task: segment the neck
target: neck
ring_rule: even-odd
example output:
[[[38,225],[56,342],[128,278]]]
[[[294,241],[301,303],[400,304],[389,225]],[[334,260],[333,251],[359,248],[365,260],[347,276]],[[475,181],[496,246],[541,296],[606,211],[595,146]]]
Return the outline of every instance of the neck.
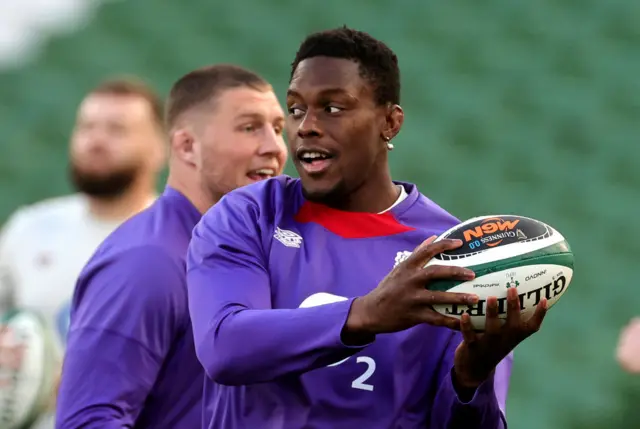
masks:
[[[396,185],[392,181],[388,167],[384,169],[377,169],[381,172],[376,175],[369,176],[361,186],[350,193],[347,197],[337,204],[328,204],[339,210],[356,212],[379,213],[389,208],[396,201],[399,196],[399,191]]]
[[[212,201],[204,190],[202,184],[198,178],[194,170],[185,165],[175,163],[171,163],[169,175],[167,181],[167,185],[176,190],[186,197],[196,208],[200,213],[204,214],[218,200]]]
[[[145,186],[135,185],[122,194],[111,198],[100,198],[87,196],[89,204],[89,210],[92,215],[99,219],[107,221],[122,221],[138,213],[146,208],[155,195],[153,185],[146,184]]]

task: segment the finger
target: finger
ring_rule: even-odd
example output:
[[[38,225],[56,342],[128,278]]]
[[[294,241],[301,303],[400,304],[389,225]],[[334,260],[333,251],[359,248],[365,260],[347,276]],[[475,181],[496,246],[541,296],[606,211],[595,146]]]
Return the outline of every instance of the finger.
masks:
[[[516,288],[511,288],[507,290],[507,317],[506,322],[508,326],[514,327],[518,326],[521,322],[521,313],[519,296]]]
[[[406,265],[410,267],[422,267],[431,259],[436,255],[440,253],[458,248],[463,244],[461,240],[444,239],[440,241],[431,243],[427,245],[418,247],[406,260]]]
[[[428,267],[420,270],[414,274],[415,280],[421,284],[427,284],[428,288],[428,283],[434,280],[440,279],[453,280],[468,281],[475,278],[475,272],[467,268],[454,266],[438,265],[432,265]]]
[[[434,305],[474,305],[478,302],[479,298],[478,296],[474,294],[453,292],[447,292],[433,291],[426,289],[420,292],[418,296],[419,300],[422,304],[431,306]]]
[[[412,255],[428,246],[430,244],[438,238],[436,237],[438,236],[435,235],[431,236],[425,240],[413,250]],[[406,258],[409,259],[411,258]]]
[[[486,312],[485,327],[485,333],[490,334],[495,334],[499,332],[501,327],[501,323],[499,319],[498,304],[497,298],[493,296],[487,298],[486,304],[487,306]]]
[[[435,235],[433,235],[422,242],[414,251],[416,251],[427,246],[436,240],[437,236]]]
[[[414,281],[416,286],[426,292],[419,292],[425,303],[432,305],[435,304],[454,304],[473,305],[478,302],[478,296],[474,294],[451,292],[446,292],[430,289],[430,284],[436,280],[454,280],[467,281],[472,279],[476,276],[474,272],[465,268],[449,266],[436,266],[434,265],[422,270],[417,271],[414,275]]]
[[[527,328],[531,333],[536,332],[539,330],[546,315],[548,310],[548,304],[547,300],[543,298],[537,305],[533,315],[529,319],[527,322]]]
[[[444,327],[454,330],[460,331],[460,320],[457,318],[446,316],[443,315],[430,308],[426,308],[422,316],[422,322],[433,326]]]
[[[418,245],[407,259],[394,267],[394,271],[401,269],[403,266],[407,265],[407,261],[411,259],[411,256],[420,250],[426,247],[434,241],[437,237],[438,236],[433,235],[425,240],[419,245]]]
[[[468,313],[464,313],[461,317],[460,324],[460,329],[464,340],[467,344],[471,344],[477,341],[477,335],[474,329],[472,324],[470,315]]]

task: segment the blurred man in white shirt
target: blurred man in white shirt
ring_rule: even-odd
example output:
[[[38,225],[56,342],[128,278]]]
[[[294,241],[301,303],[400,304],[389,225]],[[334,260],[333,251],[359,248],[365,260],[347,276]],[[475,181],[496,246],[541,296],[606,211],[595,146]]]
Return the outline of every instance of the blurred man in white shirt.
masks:
[[[78,193],[49,199],[18,209],[7,221],[0,234],[0,307],[5,311],[17,308],[38,311],[53,328],[61,327],[60,347],[64,341],[66,314],[79,273],[99,244],[122,222],[151,204],[156,196],[156,181],[167,160],[162,121],[163,108],[161,99],[144,83],[130,79],[114,79],[102,83],[88,94],[80,105],[71,139],[69,171],[71,180]],[[38,427],[54,427],[47,424]]]

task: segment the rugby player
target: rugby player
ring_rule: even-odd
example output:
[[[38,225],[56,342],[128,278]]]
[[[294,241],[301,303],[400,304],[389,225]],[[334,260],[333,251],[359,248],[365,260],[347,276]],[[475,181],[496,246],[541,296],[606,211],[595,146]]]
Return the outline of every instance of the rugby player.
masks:
[[[103,82],[91,91],[80,104],[70,142],[69,174],[76,193],[49,199],[18,209],[7,221],[0,240],[0,276],[5,310],[15,306],[40,311],[53,325],[61,307],[70,299],[79,273],[101,241],[125,220],[147,207],[154,201],[157,176],[165,164],[166,154],[162,124],[162,100],[148,86],[134,79],[114,79]]]
[[[403,124],[403,112],[399,105],[400,81],[397,59],[389,47],[365,33],[344,27],[310,35],[301,45],[294,60],[287,96],[288,115],[286,129],[290,151],[301,179],[281,176],[231,192],[202,217],[194,231],[187,258],[188,297],[197,354],[208,376],[205,386],[206,427],[213,429],[269,428],[290,429],[315,428],[506,429],[505,404],[514,348],[541,326],[547,301],[540,303],[531,319],[522,320],[516,290],[509,290],[507,323],[501,326],[496,297],[488,299],[486,333],[474,333],[467,313],[460,320],[435,313],[432,304],[476,305],[478,296],[428,291],[429,283],[435,279],[472,280],[474,273],[460,267],[423,266],[436,253],[461,246],[460,241],[430,239],[460,222],[417,190],[415,185],[391,180],[388,159],[393,140]]]
[[[0,236],[0,305],[4,311],[16,309],[27,309],[43,316],[52,331],[61,333],[56,338],[57,354],[47,357],[61,363],[68,318],[68,306],[79,273],[103,239],[125,220],[147,207],[155,200],[157,176],[166,163],[166,146],[164,137],[161,99],[146,83],[133,78],[112,78],[101,83],[86,95],[79,106],[69,145],[69,175],[76,192],[69,195],[47,199],[19,209],[9,218]],[[35,428],[53,428],[53,417],[50,412],[38,421]],[[8,348],[0,348],[0,354],[11,353]],[[13,353],[16,359],[22,355]]]
[[[224,195],[233,189],[281,174],[288,154],[283,139],[284,113],[271,87],[263,78],[248,70],[232,65],[215,65],[196,70],[180,78],[171,89],[166,108],[166,125],[170,135],[170,171],[165,191],[155,204],[127,222],[106,239],[82,272],[73,297],[70,328],[57,409],[56,428],[148,428],[159,429],[196,428],[201,426],[201,406],[204,372],[196,357],[187,303],[185,258],[192,230],[203,213]]]

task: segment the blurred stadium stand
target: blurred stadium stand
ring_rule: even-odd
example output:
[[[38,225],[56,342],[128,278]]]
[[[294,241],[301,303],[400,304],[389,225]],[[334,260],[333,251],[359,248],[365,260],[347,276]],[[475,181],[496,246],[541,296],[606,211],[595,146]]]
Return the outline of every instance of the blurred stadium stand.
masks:
[[[66,180],[66,145],[76,106],[87,89],[110,74],[132,73],[144,77],[165,93],[174,79],[190,69],[212,62],[236,62],[255,69],[273,82],[280,96],[284,93],[296,47],[308,32],[345,24],[365,30],[386,41],[398,53],[403,74],[403,105],[408,119],[391,156],[396,179],[418,182],[421,190],[460,218],[492,213],[517,213],[545,220],[563,232],[576,250],[577,275],[565,299],[550,313],[541,333],[518,348],[508,407],[509,426],[516,429],[583,429],[635,427],[640,419],[640,383],[623,375],[612,358],[619,329],[632,315],[640,314],[640,289],[632,274],[640,258],[640,227],[633,219],[640,211],[640,144],[637,137],[640,120],[640,3],[627,0],[466,0],[458,2],[403,0],[397,2],[366,0],[310,2],[272,0],[163,2],[140,0],[106,3],[87,26],[49,41],[35,61],[0,74],[0,218],[4,219],[18,205],[68,191]]]

